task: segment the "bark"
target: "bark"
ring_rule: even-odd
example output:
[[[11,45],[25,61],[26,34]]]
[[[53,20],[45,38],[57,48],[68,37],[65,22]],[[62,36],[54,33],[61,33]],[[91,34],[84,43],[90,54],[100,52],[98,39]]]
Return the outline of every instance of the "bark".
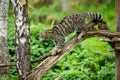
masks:
[[[23,80],[29,73],[31,69],[30,56],[30,29],[29,24],[28,15],[26,11],[28,10],[26,10],[27,8],[27,0],[25,2],[25,4],[21,4],[19,0],[11,0],[13,5],[14,10],[15,22],[16,36],[15,35],[16,39],[15,37],[16,48],[16,52],[15,50],[16,56],[16,63],[17,71],[19,76],[19,80]]]
[[[5,64],[9,63],[9,55],[8,48],[7,35],[8,21],[8,12],[9,0],[0,0],[0,63],[7,63]],[[9,67],[0,67],[0,76],[4,76],[5,74],[5,77],[8,73],[9,69]]]
[[[116,50],[115,57],[115,62],[116,66],[115,64],[116,69],[115,76],[116,76],[116,80],[120,80],[120,50]],[[119,26],[120,22],[120,0],[116,0],[116,31],[119,32],[120,32],[120,24]],[[116,48],[120,49],[118,48],[120,48],[120,43],[117,43],[115,47]]]

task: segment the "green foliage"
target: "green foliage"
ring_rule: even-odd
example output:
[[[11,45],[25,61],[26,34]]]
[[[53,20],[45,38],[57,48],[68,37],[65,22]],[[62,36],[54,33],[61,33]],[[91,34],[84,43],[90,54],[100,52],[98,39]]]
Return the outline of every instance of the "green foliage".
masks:
[[[80,44],[76,47],[74,49],[70,54],[66,56],[55,66],[54,66],[52,70],[48,71],[46,75],[44,76],[43,80],[45,80],[47,76],[50,76],[46,79],[49,79],[50,77],[51,80],[58,76],[62,76],[62,79],[69,80],[77,80],[75,79],[82,80],[114,80],[114,67],[115,69],[114,64],[114,54],[105,54],[107,55],[98,52],[94,52],[94,50],[89,50],[91,49],[86,48]]]
[[[114,53],[108,51],[112,48],[106,42],[102,42],[101,43],[100,38],[94,37],[96,38],[90,38],[82,42],[77,46],[67,55],[62,59],[61,58],[60,62],[56,65],[50,70],[45,74],[42,80],[54,80],[56,77],[61,76],[62,78],[62,80],[113,80],[115,79],[114,75],[115,69],[114,57]],[[114,31],[115,31],[115,11],[114,6],[115,8],[114,2],[115,4],[114,0],[107,0],[109,1],[101,0],[94,0],[90,1],[86,0],[77,0],[73,2],[73,0],[70,0],[69,4],[71,4],[70,9],[66,12],[62,11],[61,5],[61,1],[59,0],[54,0],[53,3],[48,6],[35,7],[29,15],[30,21],[30,35],[31,41],[30,39],[31,50],[30,48],[31,56],[31,60],[32,60],[48,52],[55,46],[53,41],[51,40],[46,40],[40,41],[39,38],[39,32],[43,30],[51,28],[53,22],[57,22],[69,14],[81,12],[89,12],[87,11],[94,12],[99,12],[103,15],[104,19],[108,24],[111,30]],[[14,61],[15,47],[14,39],[15,37],[14,23],[12,7],[10,4],[9,15],[9,19],[8,38],[10,57],[11,61]],[[17,80],[17,75],[15,67],[10,67],[10,80]],[[37,66],[39,63],[40,62],[32,64],[32,66],[33,68]],[[69,36],[68,39],[72,37],[73,34]]]

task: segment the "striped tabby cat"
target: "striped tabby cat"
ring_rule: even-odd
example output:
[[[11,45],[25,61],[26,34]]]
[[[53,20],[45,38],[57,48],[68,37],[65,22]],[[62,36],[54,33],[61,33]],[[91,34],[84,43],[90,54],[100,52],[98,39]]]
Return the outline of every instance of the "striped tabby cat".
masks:
[[[60,22],[53,26],[53,28],[48,30],[42,31],[40,34],[40,38],[47,39],[53,39],[55,41],[57,46],[61,46],[64,45],[65,37],[71,33],[75,31],[78,33],[80,33],[82,31],[86,24],[85,23],[85,19],[91,19],[95,22],[98,23],[96,22],[100,22],[102,21],[102,17],[101,14],[94,12],[85,12],[81,13],[74,14],[67,16],[60,21]]]
[[[53,26],[53,28],[48,30],[42,31],[40,34],[40,38],[43,39],[52,39],[56,42],[56,46],[55,47],[51,52],[52,52],[51,55],[56,55],[56,53],[61,51],[64,44],[65,38],[66,36],[75,31],[78,33],[82,33],[81,32],[84,28],[86,26],[85,21],[85,19],[90,19],[96,23],[101,22],[103,18],[102,18],[101,14],[94,12],[84,12],[82,13],[73,14],[68,16],[67,16],[60,21],[60,22]]]

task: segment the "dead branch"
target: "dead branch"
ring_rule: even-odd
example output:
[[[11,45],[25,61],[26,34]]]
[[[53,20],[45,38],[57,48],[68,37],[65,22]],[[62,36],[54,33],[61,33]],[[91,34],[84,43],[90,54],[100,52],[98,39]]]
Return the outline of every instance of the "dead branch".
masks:
[[[93,36],[106,37],[120,37],[120,33],[118,32],[112,32],[108,30],[98,30],[94,31],[88,31],[87,34],[84,35],[86,36],[90,37],[88,36]]]
[[[44,55],[39,57],[34,60],[31,61],[31,63],[34,63],[42,60],[48,57],[49,56],[51,55],[48,53],[44,54]],[[11,62],[7,63],[2,63],[1,62],[0,67],[2,67],[15,66],[16,64],[16,62]]]
[[[44,54],[44,55],[39,57],[34,60],[31,61],[31,63],[34,63],[44,59],[50,56],[52,54],[49,53],[48,53]]]
[[[101,41],[110,42],[120,42],[120,38],[116,37],[114,37],[111,39],[107,37],[103,38],[102,37]]]
[[[58,54],[54,56],[50,56],[47,58],[34,69],[30,72],[32,73],[28,75],[25,79],[26,80],[37,80],[42,78],[42,77],[46,72],[47,71],[51,68],[62,58],[68,53],[80,42],[86,38],[84,38],[82,37],[78,39],[78,36],[80,35],[75,35],[70,41],[66,42],[66,44],[64,46],[62,51],[58,53],[56,53]],[[90,23],[85,27],[92,27],[96,24],[94,22],[92,22]]]
[[[11,66],[15,66],[16,62],[10,62],[8,63],[4,64],[6,63],[2,63],[1,62],[0,67],[6,67]]]

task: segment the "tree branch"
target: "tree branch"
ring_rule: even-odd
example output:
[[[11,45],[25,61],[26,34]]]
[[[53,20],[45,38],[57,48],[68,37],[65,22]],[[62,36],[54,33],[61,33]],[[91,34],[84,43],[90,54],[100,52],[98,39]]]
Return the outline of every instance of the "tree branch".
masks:
[[[120,33],[118,32],[112,32],[108,30],[97,30],[93,31],[89,31],[84,35],[88,37],[90,36],[94,36],[105,37],[112,37],[110,38],[115,37],[120,37]]]
[[[44,59],[50,56],[52,54],[47,53],[39,57],[34,60],[31,61],[31,63],[34,63]],[[16,62],[11,62],[7,63],[2,63],[1,62],[0,67],[2,67],[15,66],[16,64]]]
[[[3,65],[1,62],[0,67],[3,67],[14,66],[16,65],[16,62],[11,62],[7,63],[3,63]]]
[[[48,53],[47,54],[43,54],[45,55],[39,57],[34,60],[31,61],[31,63],[34,63],[44,59],[50,56],[52,54]]]
[[[26,80],[36,80],[41,79],[44,74],[51,68],[62,58],[68,53],[80,42],[86,38],[81,37],[79,40],[78,37],[80,35],[75,35],[70,41],[66,42],[66,43],[63,48],[61,52],[57,53],[58,54],[54,56],[50,56],[47,58],[34,69],[30,72],[32,73],[28,75],[25,79]],[[85,27],[92,27],[96,24],[92,22],[90,23]]]

